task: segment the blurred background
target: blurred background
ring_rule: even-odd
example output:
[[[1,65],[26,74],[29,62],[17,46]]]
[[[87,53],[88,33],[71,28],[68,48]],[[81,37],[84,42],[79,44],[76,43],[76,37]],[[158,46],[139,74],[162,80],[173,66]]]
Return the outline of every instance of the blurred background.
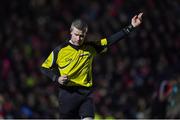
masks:
[[[58,84],[53,82],[48,78],[40,73],[39,67],[45,59],[56,46],[69,39],[69,29],[72,21],[77,18],[82,18],[88,22],[89,30],[87,39],[90,40],[100,39],[109,36],[118,31],[130,23],[132,17],[140,12],[144,12],[143,21],[142,25],[120,42],[110,47],[107,54],[99,55],[95,58],[93,68],[94,72],[94,99],[96,106],[96,118],[104,119],[137,118],[152,118],[151,111],[156,97],[162,82],[166,80],[168,83],[175,74],[175,79],[179,80],[180,60],[180,9],[180,2],[176,0],[97,0],[39,0],[6,0],[0,2],[0,66],[1,70],[0,75],[0,118],[58,118]],[[164,105],[169,107],[169,103],[176,99],[180,101],[179,96],[179,86],[174,89],[174,85],[168,84],[170,86],[163,91],[171,90],[176,92],[175,97],[169,97],[167,99],[168,103]],[[176,108],[180,104],[176,102],[172,108]],[[156,113],[161,114],[161,108]],[[167,117],[168,111],[163,117]],[[179,117],[174,115],[172,118]],[[179,109],[174,111],[178,113]],[[171,95],[174,93],[170,91]]]

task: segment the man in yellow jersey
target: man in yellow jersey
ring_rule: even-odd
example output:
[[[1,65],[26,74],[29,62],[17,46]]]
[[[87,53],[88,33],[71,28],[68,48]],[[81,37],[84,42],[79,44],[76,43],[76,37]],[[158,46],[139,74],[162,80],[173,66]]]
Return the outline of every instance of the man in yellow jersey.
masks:
[[[77,119],[94,119],[94,105],[91,94],[92,92],[93,81],[92,78],[92,62],[94,57],[99,53],[103,52],[111,45],[115,43],[120,40],[129,33],[136,27],[140,25],[141,23],[143,13],[134,16],[131,21],[131,24],[118,32],[107,38],[105,38],[95,42],[90,42],[84,41],[88,30],[88,25],[83,21],[79,19],[74,21],[73,22],[70,29],[71,39],[55,48],[47,58],[41,67],[41,72],[50,78],[54,81],[59,83],[59,104],[60,108],[59,110],[61,119],[68,119],[72,118]]]

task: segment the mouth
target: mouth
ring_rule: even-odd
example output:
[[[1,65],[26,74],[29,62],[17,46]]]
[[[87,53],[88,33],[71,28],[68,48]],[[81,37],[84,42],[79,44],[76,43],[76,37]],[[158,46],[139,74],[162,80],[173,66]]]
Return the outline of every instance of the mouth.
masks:
[[[82,40],[79,40],[76,42],[81,43],[82,43]]]

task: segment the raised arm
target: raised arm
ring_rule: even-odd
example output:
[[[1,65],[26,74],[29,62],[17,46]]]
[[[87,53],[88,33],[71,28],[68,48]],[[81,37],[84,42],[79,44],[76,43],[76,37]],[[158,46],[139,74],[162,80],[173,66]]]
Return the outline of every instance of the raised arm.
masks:
[[[113,44],[119,41],[132,31],[133,29],[139,26],[142,22],[142,17],[143,13],[139,13],[139,14],[134,16],[131,20],[131,24],[128,26],[124,28],[118,32],[107,38],[107,44],[108,46]]]

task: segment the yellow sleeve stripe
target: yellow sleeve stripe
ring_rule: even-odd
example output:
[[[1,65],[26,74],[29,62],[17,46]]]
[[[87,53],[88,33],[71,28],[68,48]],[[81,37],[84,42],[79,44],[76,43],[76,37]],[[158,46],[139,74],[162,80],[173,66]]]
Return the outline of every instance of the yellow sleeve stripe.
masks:
[[[52,52],[52,56],[51,67],[53,65],[54,57],[54,52]]]
[[[101,44],[102,46],[106,46],[107,44],[107,39],[105,38],[103,39],[101,39]]]
[[[49,68],[53,65],[54,57],[54,53],[52,51],[51,54],[49,56],[42,65],[42,67]]]

